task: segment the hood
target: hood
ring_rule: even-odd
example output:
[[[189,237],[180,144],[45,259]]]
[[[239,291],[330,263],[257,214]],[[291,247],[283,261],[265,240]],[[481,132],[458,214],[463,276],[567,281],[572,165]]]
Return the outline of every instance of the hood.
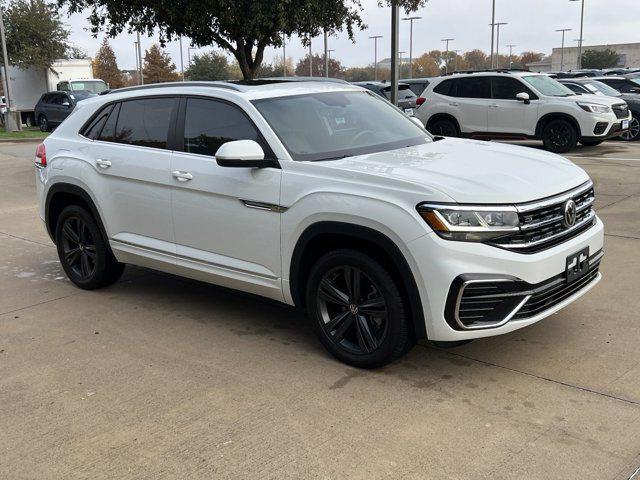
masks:
[[[575,102],[589,103],[593,103],[601,105],[610,106],[618,104],[625,103],[625,100],[618,97],[611,97],[602,95],[590,94],[584,94],[580,95],[576,95],[568,97],[558,97],[559,99],[563,99]]]
[[[619,97],[617,97],[621,100],[623,100],[629,104],[637,105],[640,104],[640,94],[624,93]]]
[[[405,182],[414,186],[420,186],[440,191],[459,203],[506,204],[527,202],[555,195],[576,187],[587,181],[589,177],[583,170],[565,158],[538,149],[490,142],[447,138],[443,140],[418,146],[324,162],[316,162],[331,168],[378,177],[380,184],[386,179]]]

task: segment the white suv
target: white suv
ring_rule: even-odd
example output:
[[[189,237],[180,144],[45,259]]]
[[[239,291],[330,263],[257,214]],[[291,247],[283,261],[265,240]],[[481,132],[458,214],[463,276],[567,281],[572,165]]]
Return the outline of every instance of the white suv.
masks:
[[[579,95],[547,75],[521,71],[492,71],[458,74],[433,79],[421,96],[421,106],[415,114],[432,134],[447,136],[461,136],[485,139],[538,139],[543,141],[546,148],[554,153],[565,153],[574,148],[579,142],[586,146],[594,146],[610,138],[619,136],[628,129],[632,117],[627,104],[619,99],[593,95]]]
[[[274,81],[239,83],[184,83],[128,88],[85,100],[36,150],[36,180],[41,216],[55,244],[65,273],[79,288],[94,289],[115,282],[129,263],[218,284],[306,308],[322,344],[339,359],[360,367],[377,367],[403,355],[419,338],[451,343],[506,333],[537,322],[577,299],[600,281],[599,265],[603,246],[603,225],[593,210],[594,186],[585,172],[566,159],[547,152],[470,140],[433,138],[412,119],[375,94],[345,83]]]

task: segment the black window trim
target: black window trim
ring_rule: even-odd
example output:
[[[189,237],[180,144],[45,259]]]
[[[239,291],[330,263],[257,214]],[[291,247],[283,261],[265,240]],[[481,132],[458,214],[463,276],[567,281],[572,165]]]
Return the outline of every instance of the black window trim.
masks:
[[[184,133],[186,114],[186,105],[188,99],[200,99],[224,103],[240,111],[256,131],[258,134],[258,142],[263,149],[265,156],[265,160],[273,161],[277,163],[278,159],[259,128],[244,109],[236,103],[222,98],[204,95],[188,94],[179,95],[180,99],[180,103],[178,108],[176,128],[174,130],[174,140],[177,152],[211,159],[216,157],[213,155],[209,155],[192,152],[186,152],[184,149]]]
[[[530,101],[539,100],[539,97],[534,93],[532,89],[527,86],[524,82],[516,77],[510,76],[504,76],[495,75],[491,76],[488,76],[490,80],[490,99],[493,100],[520,101],[517,99],[502,99],[494,97],[493,87],[493,83],[494,79],[504,78],[515,81],[521,85],[524,89],[521,93],[528,93]]]

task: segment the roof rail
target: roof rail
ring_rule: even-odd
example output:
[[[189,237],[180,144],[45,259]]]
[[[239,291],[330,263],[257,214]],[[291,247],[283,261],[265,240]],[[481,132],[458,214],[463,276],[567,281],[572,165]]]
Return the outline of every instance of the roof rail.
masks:
[[[345,83],[349,83],[344,80],[330,77],[313,77],[305,76],[293,77],[290,76],[286,77],[272,77],[258,78],[250,80],[232,80],[227,83],[239,85],[250,86],[289,82],[322,82]]]
[[[185,81],[183,82],[167,82],[150,84],[127,87],[106,90],[100,93],[100,95],[108,94],[114,92],[124,92],[162,88],[176,86],[199,87],[209,87],[227,89],[237,91],[244,91],[241,87],[235,84],[229,82],[215,81]]]
[[[500,73],[523,72],[532,72],[528,69],[514,68],[497,68],[495,69],[490,69],[468,70],[458,70],[451,72],[445,75],[462,74],[485,73]]]

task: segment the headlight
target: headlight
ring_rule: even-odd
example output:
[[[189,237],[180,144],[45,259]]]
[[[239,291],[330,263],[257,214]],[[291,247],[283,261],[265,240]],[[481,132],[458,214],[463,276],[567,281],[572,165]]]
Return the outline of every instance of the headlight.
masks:
[[[607,106],[596,104],[577,102],[578,106],[579,106],[584,110],[590,113],[600,114],[604,114],[611,113],[612,109]]]
[[[420,204],[417,208],[420,215],[440,237],[450,240],[477,242],[481,242],[494,239],[519,231],[519,218],[516,208],[512,206],[489,207],[485,206],[437,205]]]

